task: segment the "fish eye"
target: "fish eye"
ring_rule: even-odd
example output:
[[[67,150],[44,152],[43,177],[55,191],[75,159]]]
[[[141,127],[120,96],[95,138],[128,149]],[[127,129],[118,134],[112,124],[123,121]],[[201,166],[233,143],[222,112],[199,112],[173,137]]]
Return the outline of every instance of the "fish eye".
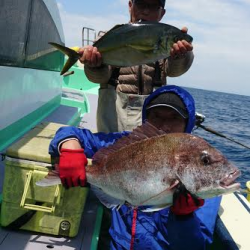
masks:
[[[202,151],[201,159],[202,163],[206,166],[210,164],[210,158],[207,152],[205,150],[203,153]]]

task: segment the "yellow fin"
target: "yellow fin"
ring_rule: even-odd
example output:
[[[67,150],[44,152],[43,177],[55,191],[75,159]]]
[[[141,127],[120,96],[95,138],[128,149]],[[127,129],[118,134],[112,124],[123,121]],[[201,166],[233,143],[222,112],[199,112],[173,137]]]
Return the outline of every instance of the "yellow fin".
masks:
[[[80,47],[76,46],[72,47],[69,48],[73,50],[76,52],[78,52],[80,49]]]

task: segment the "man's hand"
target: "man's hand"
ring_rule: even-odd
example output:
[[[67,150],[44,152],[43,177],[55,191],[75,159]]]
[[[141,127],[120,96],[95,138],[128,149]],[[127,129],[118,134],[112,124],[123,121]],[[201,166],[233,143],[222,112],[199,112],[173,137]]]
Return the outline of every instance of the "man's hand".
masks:
[[[196,210],[200,207],[204,205],[204,200],[199,198],[195,198],[189,193],[185,194],[180,194],[174,203],[170,208],[171,211],[176,215],[186,215],[190,214]]]
[[[174,43],[172,48],[171,49],[170,54],[172,57],[176,57],[185,55],[188,51],[192,51],[193,49],[193,48],[192,44],[187,42],[188,41],[183,40],[181,41],[176,42],[178,43]],[[187,33],[188,29],[185,27],[181,28],[182,32]]]
[[[102,63],[102,57],[100,53],[97,48],[89,45],[88,46],[82,47],[78,52],[81,56],[79,60],[80,60],[80,62],[90,67],[100,67]]]
[[[59,176],[61,180],[64,187],[69,188],[75,186],[85,186],[86,184],[86,174],[85,167],[87,164],[87,159],[84,153],[84,151],[81,147],[78,141],[72,140],[71,140],[64,143],[63,144],[61,150],[61,154],[59,160]]]

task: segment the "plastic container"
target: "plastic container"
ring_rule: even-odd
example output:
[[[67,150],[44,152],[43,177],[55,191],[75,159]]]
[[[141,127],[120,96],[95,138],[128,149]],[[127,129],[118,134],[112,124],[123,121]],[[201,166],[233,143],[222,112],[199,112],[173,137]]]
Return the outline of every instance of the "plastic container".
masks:
[[[88,192],[88,188],[76,187],[65,190],[61,185],[46,187],[40,187],[35,184],[38,180],[43,179],[51,168],[54,160],[49,157],[48,150],[49,144],[56,131],[63,124],[47,123],[41,123],[9,148],[6,153],[5,166],[5,173],[2,198],[1,219],[1,225],[10,229],[21,229],[43,233],[47,234],[58,235],[73,237],[77,235],[82,215]]]

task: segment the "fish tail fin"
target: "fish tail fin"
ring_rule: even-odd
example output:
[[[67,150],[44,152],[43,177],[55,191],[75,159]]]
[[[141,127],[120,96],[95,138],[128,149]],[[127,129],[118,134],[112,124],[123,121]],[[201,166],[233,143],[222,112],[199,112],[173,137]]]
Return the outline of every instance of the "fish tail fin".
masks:
[[[61,184],[61,180],[60,180],[58,171],[54,170],[51,171],[50,170],[47,176],[46,176],[42,179],[36,182],[36,185],[42,187],[47,187],[56,185]]]
[[[126,202],[121,200],[120,200],[109,195],[103,192],[102,189],[98,188],[97,186],[91,185],[91,189],[95,194],[96,196],[102,204],[108,208],[113,209],[115,208],[120,209],[118,208]]]
[[[78,58],[69,58],[63,68],[60,74],[61,75],[65,74],[73,65],[77,62]]]
[[[80,56],[76,51],[80,49],[78,47],[74,47],[73,49],[67,47],[56,43],[50,42],[48,43],[69,57],[60,74],[63,75],[65,73],[76,63]]]

